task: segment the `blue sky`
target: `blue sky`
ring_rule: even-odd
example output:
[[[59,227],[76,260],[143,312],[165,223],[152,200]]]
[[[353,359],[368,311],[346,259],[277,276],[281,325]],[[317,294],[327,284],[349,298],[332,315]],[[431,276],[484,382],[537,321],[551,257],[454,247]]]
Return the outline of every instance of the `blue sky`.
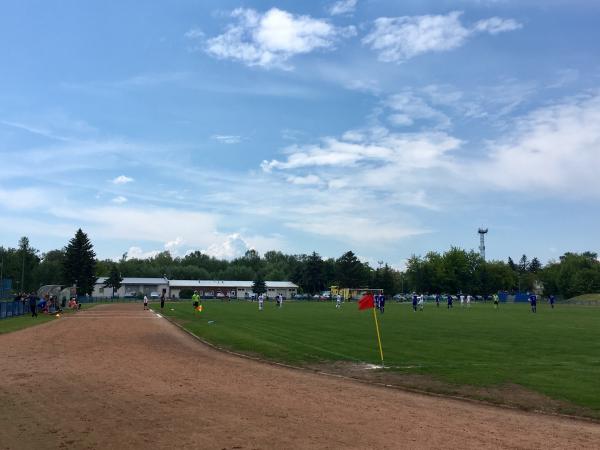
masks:
[[[381,259],[401,268],[407,256],[455,247],[478,248],[477,227],[488,226],[487,258],[501,259],[526,253],[546,261],[568,251],[598,250],[600,147],[600,3],[592,1],[465,0],[445,1],[346,0],[325,2],[261,1],[58,2],[20,0],[3,2],[0,23],[0,244],[13,246],[23,234],[41,251],[62,247],[80,226],[89,234],[100,257],[147,256],[166,249],[178,256],[195,249],[230,259],[250,248],[338,256],[349,248],[374,265]]]

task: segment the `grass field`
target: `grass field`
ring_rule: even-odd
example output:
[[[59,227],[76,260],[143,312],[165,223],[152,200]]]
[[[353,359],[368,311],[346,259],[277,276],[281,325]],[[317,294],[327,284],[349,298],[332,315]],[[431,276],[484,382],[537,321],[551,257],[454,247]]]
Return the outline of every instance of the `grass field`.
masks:
[[[477,304],[468,310],[456,307],[452,310],[428,304],[423,312],[414,313],[410,305],[388,303],[380,321],[386,365],[392,374],[418,376],[443,382],[445,387],[427,389],[448,392],[447,386],[468,386],[474,392],[483,387],[504,387],[504,393],[512,386],[518,385],[561,402],[560,412],[589,415],[600,419],[600,308],[569,306],[552,308],[540,304],[537,314],[530,314],[528,304],[517,305],[505,304],[497,311],[489,304]],[[195,317],[190,303],[167,303],[164,313],[197,335],[221,346],[279,361],[300,365],[338,361],[379,363],[372,311],[358,311],[356,304],[346,304],[337,311],[332,303],[301,303],[287,302],[281,310],[268,302],[260,313],[256,303],[238,302],[204,302],[204,312]],[[505,403],[501,395],[480,396],[475,393],[471,396]],[[455,390],[463,394],[470,390]]]
[[[38,312],[38,318],[32,318],[30,314],[12,317],[0,320],[0,335],[37,325],[54,320],[60,320],[53,315],[42,314]],[[82,304],[82,309],[87,309],[96,305],[98,303],[93,303],[89,304]],[[74,312],[65,308],[63,314],[70,314]]]

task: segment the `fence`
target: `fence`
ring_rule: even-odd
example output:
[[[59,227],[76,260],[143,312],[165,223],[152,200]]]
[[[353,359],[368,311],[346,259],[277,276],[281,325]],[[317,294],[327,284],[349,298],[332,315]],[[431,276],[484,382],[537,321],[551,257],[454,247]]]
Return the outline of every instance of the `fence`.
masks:
[[[29,310],[26,304],[21,301],[11,301],[7,302],[0,302],[0,319],[10,318],[10,317],[23,315],[28,313]]]

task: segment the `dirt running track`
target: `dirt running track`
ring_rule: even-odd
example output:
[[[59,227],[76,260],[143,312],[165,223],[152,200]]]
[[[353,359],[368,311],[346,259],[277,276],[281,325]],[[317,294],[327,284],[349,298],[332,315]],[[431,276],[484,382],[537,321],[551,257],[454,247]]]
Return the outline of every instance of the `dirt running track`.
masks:
[[[93,449],[163,448],[218,449],[266,449],[321,448],[325,449],[476,448],[600,448],[600,425],[485,406],[464,402],[418,395],[256,362],[219,352],[200,343],[165,320],[136,305],[105,305],[58,319],[51,323],[0,336],[0,449],[88,448]],[[42,343],[60,343],[56,348]]]

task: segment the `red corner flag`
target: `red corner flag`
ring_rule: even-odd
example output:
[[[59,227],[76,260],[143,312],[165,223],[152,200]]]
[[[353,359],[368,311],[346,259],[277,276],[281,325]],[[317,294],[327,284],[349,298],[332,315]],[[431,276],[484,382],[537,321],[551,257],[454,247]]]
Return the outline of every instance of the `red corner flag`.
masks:
[[[359,310],[369,309],[370,308],[374,308],[374,298],[372,294],[371,293],[367,293],[359,300],[358,304]]]

